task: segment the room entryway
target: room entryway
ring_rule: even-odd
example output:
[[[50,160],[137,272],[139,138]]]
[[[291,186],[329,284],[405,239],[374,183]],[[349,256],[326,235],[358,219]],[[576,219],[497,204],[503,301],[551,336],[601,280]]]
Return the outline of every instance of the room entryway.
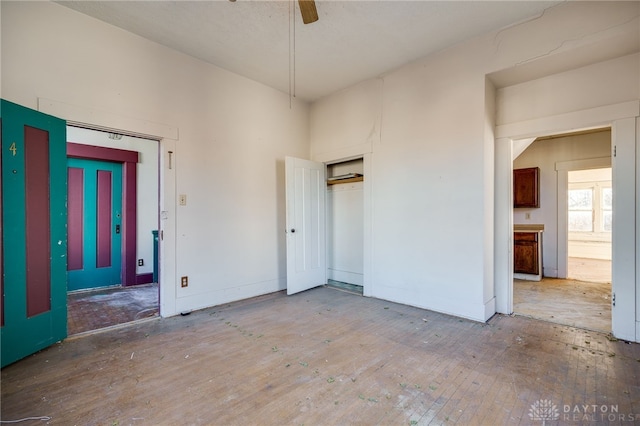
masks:
[[[613,193],[611,159],[611,129],[605,128],[538,138],[514,160],[514,169],[526,167],[539,167],[540,173],[539,183],[540,203],[536,208],[514,209],[514,223],[520,226],[530,224],[541,224],[544,230],[541,234],[543,279],[539,281],[534,278],[513,280],[513,313],[560,324],[611,333],[612,265]]]
[[[69,336],[111,327],[159,315],[159,288],[157,276],[158,248],[157,230],[159,225],[158,201],[159,141],[69,126],[67,130],[68,139],[69,219],[67,319]]]

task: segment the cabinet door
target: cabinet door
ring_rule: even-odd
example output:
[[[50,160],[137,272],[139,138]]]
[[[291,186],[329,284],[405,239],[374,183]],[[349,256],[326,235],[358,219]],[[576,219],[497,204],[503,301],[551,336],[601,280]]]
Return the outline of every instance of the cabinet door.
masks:
[[[514,244],[514,273],[534,274],[534,275],[538,274],[538,242],[534,241],[516,241]]]
[[[533,168],[517,169],[513,171],[514,204],[515,208],[539,208],[539,168]]]

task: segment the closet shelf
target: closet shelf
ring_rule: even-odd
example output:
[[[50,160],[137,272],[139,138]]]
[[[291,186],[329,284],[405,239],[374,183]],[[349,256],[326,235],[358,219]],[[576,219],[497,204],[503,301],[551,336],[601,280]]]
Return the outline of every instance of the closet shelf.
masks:
[[[363,176],[358,176],[356,177],[343,179],[333,180],[327,180],[327,185],[341,184],[346,183],[361,182],[365,179],[364,178]]]

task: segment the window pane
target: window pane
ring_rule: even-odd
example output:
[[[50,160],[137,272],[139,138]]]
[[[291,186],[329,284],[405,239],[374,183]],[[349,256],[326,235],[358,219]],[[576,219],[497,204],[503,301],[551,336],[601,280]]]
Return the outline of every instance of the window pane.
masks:
[[[612,188],[603,188],[602,191],[602,208],[605,210],[612,210]]]
[[[603,213],[603,231],[610,232],[612,231],[612,212],[610,211],[606,211],[604,212]]]
[[[592,210],[592,201],[593,193],[591,189],[574,189],[568,191],[568,205],[569,209],[574,210]]]
[[[592,225],[592,211],[568,211],[569,232],[590,232],[593,230]]]

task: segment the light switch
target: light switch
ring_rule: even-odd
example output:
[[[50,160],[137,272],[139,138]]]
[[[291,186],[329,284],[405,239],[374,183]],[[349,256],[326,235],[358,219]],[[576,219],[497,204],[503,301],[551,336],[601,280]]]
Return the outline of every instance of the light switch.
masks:
[[[179,205],[184,206],[186,206],[187,202],[187,198],[186,194],[180,194],[179,197]]]

